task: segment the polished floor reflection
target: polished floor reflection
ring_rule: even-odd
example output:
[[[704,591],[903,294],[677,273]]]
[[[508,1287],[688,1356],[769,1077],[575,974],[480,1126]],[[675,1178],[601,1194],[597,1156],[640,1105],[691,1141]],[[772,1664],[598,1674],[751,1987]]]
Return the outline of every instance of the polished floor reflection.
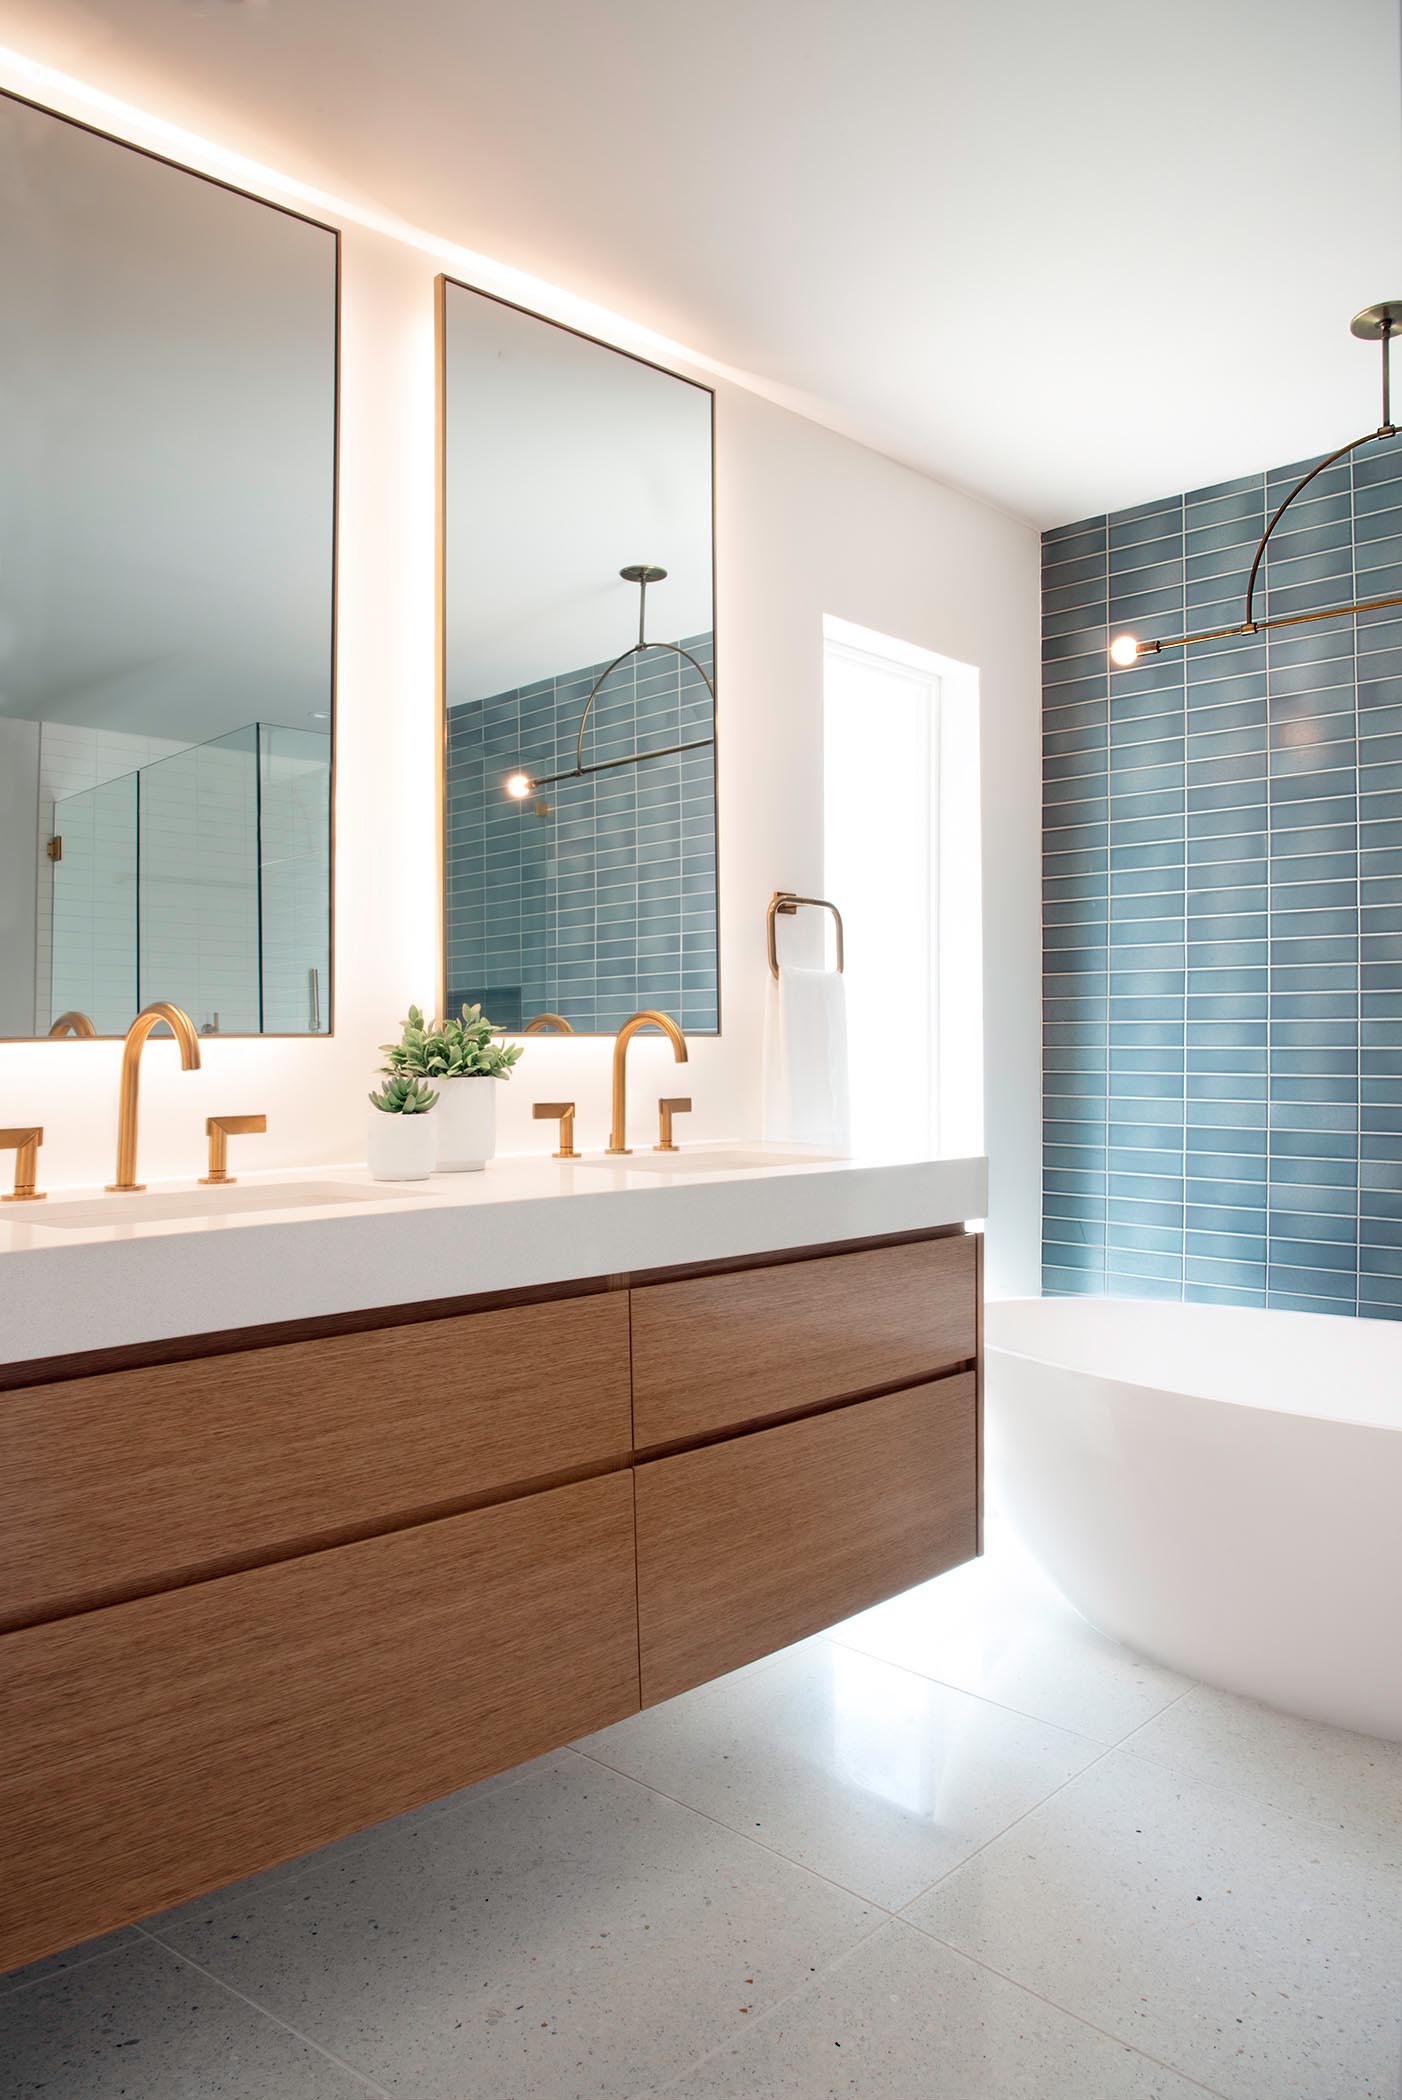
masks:
[[[1402,2003],[1402,1748],[1295,1721],[1157,1670],[1097,1635],[1058,1600],[1008,1540],[982,1561],[773,1658],[447,1801],[0,1982],[0,2100],[347,2100],[367,2093],[407,2100],[835,2100],[1394,2100]]]

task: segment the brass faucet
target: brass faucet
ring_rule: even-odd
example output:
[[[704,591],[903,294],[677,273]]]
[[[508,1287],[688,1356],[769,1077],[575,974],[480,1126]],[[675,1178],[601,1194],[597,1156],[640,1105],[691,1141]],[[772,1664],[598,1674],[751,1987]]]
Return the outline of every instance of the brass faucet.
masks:
[[[79,1038],[95,1038],[96,1031],[91,1019],[79,1010],[69,1010],[59,1015],[48,1030],[49,1037],[62,1037],[69,1034]]]
[[[560,1015],[550,1011],[545,1011],[538,1014],[526,1022],[521,1032],[527,1035],[535,1033],[554,1032],[567,1035],[574,1034],[573,1026]]]
[[[628,1044],[636,1034],[648,1027],[656,1027],[671,1041],[675,1062],[688,1062],[688,1050],[685,1037],[676,1022],[667,1014],[654,1010],[643,1010],[633,1015],[618,1031],[613,1055],[612,1076],[612,1128],[607,1152],[612,1155],[627,1155],[631,1150],[626,1143],[626,1056]]]
[[[160,1022],[168,1024],[179,1045],[183,1070],[199,1069],[201,1062],[198,1038],[190,1018],[182,1009],[167,1002],[155,1002],[139,1013],[126,1034],[122,1059],[119,1103],[116,1177],[107,1192],[137,1192],[143,1185],[136,1181],[140,1062],[147,1038]]]

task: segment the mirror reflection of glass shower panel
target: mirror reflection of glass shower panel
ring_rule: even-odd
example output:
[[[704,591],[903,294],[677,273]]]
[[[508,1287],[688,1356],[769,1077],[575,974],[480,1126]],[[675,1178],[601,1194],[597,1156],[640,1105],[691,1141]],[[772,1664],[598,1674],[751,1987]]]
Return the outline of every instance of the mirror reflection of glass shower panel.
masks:
[[[139,1006],[164,997],[184,1008],[202,1033],[325,1033],[329,1031],[330,933],[329,925],[331,752],[328,735],[254,723],[208,743],[171,753],[127,775],[58,801],[54,811],[64,850],[55,868],[52,968],[41,965],[45,1010],[85,1013],[99,1033],[121,1033]]]
[[[139,775],[139,1003],[165,998],[184,1008],[200,1032],[253,1033],[261,1030],[259,968],[257,732],[253,725],[158,761]]]
[[[330,971],[330,838],[331,757],[329,736],[266,723],[259,725],[259,795],[260,945],[263,1032],[274,1034],[323,1033],[328,1026]]]
[[[334,614],[339,250],[336,230],[0,92],[0,403],[0,611],[0,1038],[44,1037],[69,1011],[103,1035],[125,1033],[143,999],[176,1000],[205,1029],[331,1031],[329,764],[311,756],[303,773],[292,741],[276,744],[260,767],[250,718],[272,714],[325,754],[334,722]],[[323,810],[321,837],[297,844],[288,827],[295,809]],[[263,866],[257,807],[262,786],[272,792]],[[320,869],[319,926],[304,884]],[[266,876],[274,896],[260,919],[259,887]]]
[[[137,775],[133,772],[63,798],[54,805],[55,832],[62,839],[62,857],[53,865],[51,954],[44,954],[44,925],[39,928],[40,1004],[55,1017],[71,1011],[89,1016],[98,1034],[123,1033],[140,1002],[137,991]]]

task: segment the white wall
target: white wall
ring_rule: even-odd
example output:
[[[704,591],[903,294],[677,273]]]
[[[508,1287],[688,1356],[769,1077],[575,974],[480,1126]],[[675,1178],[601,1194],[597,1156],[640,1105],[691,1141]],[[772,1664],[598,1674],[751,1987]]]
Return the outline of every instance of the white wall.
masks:
[[[723,1037],[695,1044],[686,1084],[696,1103],[688,1137],[756,1132],[766,905],[775,886],[811,889],[822,876],[822,618],[828,612],[979,666],[983,720],[986,1108],[991,1174],[989,1274],[993,1288],[1036,1289],[1038,1267],[1039,1049],[1039,853],[1038,544],[1033,530],[742,390],[722,385],[718,400],[718,676]],[[361,1155],[365,1095],[376,1053],[410,1000],[430,1003],[435,976],[432,274],[441,264],[415,247],[350,224],[344,245],[335,1028],[332,1041],[208,1042],[199,1074],[181,1074],[169,1040],[148,1046],[143,1077],[142,1178],[198,1172],[207,1113],[266,1111],[269,1134],[242,1144],[249,1166],[331,1162]],[[0,1121],[43,1123],[42,1179],[49,1187],[105,1181],[114,1142],[119,1044],[0,1044]],[[609,1043],[535,1039],[500,1104],[503,1148],[549,1151],[551,1133],[529,1121],[532,1098],[575,1097],[582,1143],[597,1146],[608,1123]],[[675,1074],[661,1039],[633,1045],[630,1088],[641,1137],[653,1097]],[[879,1016],[853,1016],[857,1078],[879,1083]]]

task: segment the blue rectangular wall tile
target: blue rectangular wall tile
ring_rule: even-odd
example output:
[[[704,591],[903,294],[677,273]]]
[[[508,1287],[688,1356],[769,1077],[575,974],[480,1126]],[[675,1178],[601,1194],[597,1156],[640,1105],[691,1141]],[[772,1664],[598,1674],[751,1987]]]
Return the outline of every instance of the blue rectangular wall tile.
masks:
[[[1307,462],[1064,527],[1043,540],[1046,600],[1045,1077],[1049,1131],[1044,1289],[1402,1318],[1402,618],[1396,609],[1261,636],[1232,635],[1116,673],[1106,667],[1109,637],[1127,626],[1148,640],[1239,617],[1245,576],[1268,513],[1306,469]],[[1324,472],[1274,533],[1256,604],[1264,612],[1319,610],[1352,596],[1402,591],[1402,440],[1389,441]]]

